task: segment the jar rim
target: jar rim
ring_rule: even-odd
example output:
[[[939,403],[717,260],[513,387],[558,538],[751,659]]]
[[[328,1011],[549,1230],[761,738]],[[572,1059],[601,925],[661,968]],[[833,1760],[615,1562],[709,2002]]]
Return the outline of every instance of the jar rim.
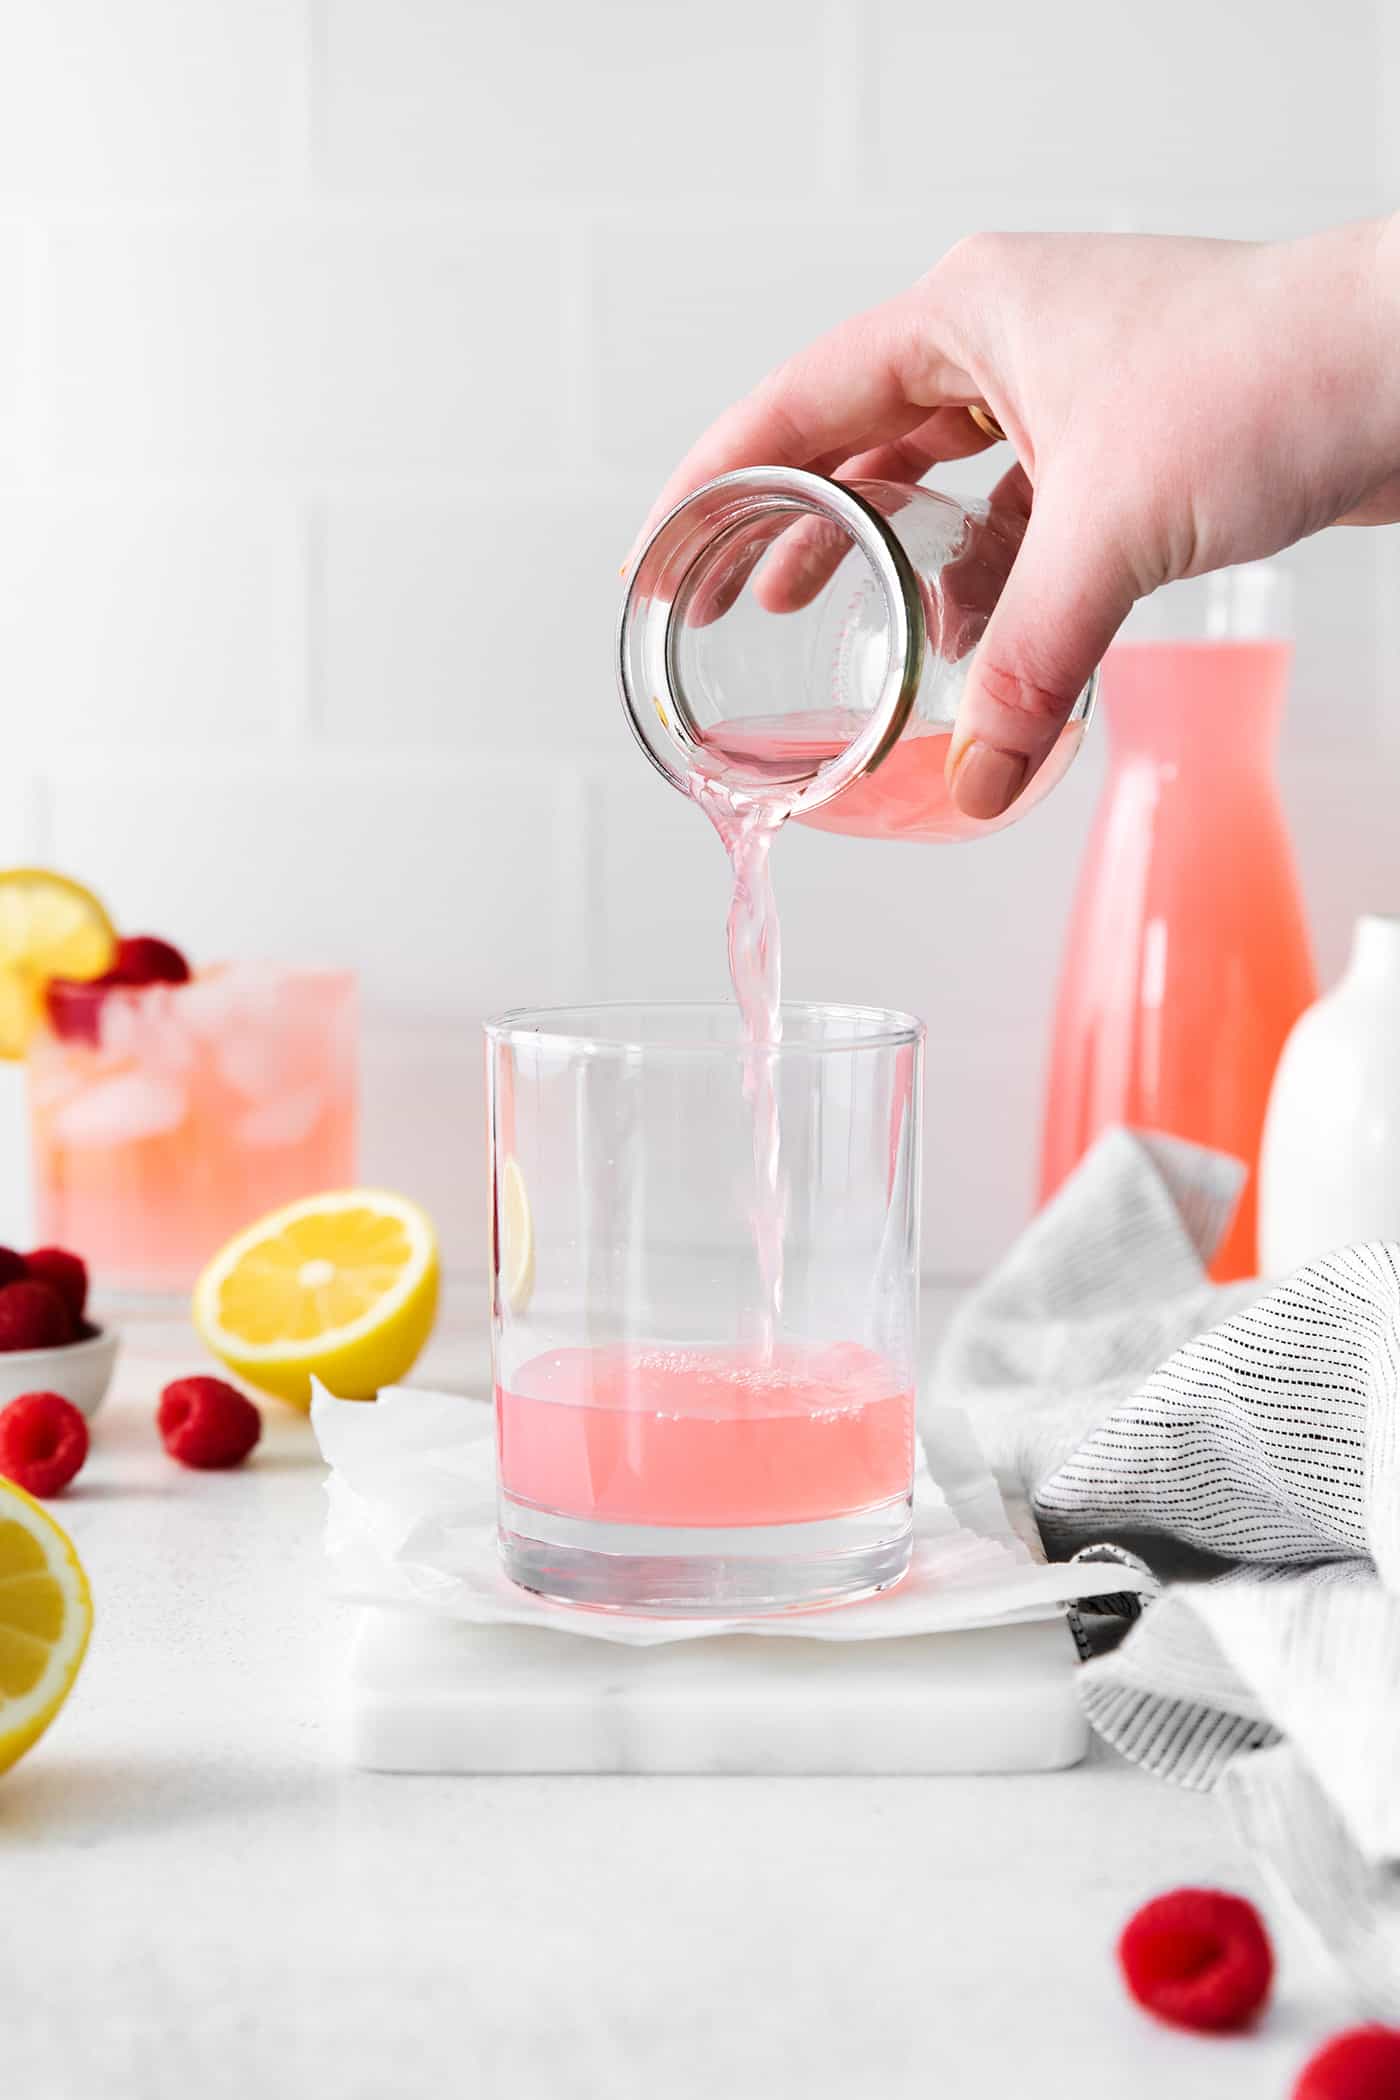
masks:
[[[617,655],[620,694],[629,725],[646,758],[670,784],[686,792],[694,772],[686,758],[698,745],[671,710],[684,707],[670,677],[675,658],[673,625],[685,578],[670,579],[667,572],[683,556],[688,540],[705,531],[685,573],[722,531],[774,511],[799,511],[840,527],[866,559],[880,584],[889,623],[889,657],[879,697],[858,734],[835,755],[822,761],[805,784],[785,790],[784,798],[793,816],[824,806],[883,760],[898,741],[915,706],[927,640],[922,595],[907,554],[885,519],[856,489],[806,469],[754,465],[711,479],[682,499],[653,529],[629,574],[618,622]],[[655,602],[666,602],[665,627],[658,640],[645,608]],[[670,599],[659,601],[655,586],[669,583]],[[751,786],[771,785],[757,776]]]

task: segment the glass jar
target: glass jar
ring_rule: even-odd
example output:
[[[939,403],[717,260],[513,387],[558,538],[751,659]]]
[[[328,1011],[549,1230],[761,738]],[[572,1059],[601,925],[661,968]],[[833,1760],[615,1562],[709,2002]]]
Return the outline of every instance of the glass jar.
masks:
[[[1017,476],[987,501],[961,502],[926,487],[874,481],[842,484],[803,470],[760,466],[725,475],[692,493],[655,528],[633,567],[620,616],[619,661],[623,704],[642,749],[670,784],[691,793],[697,777],[720,780],[730,793],[785,801],[792,815],[819,828],[882,839],[957,840],[1004,828],[1037,804],[1066,772],[1092,709],[1094,682],[1085,687],[1058,741],[1022,796],[999,819],[971,820],[954,806],[944,777],[953,726],[974,654],[1024,537],[1028,514]]]

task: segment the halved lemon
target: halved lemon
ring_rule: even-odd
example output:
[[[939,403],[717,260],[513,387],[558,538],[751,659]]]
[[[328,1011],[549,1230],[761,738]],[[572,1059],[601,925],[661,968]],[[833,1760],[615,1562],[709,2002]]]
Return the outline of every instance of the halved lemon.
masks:
[[[515,1158],[508,1155],[502,1168],[500,1198],[500,1265],[501,1285],[511,1311],[518,1314],[526,1310],[533,1292],[535,1273],[533,1223],[523,1175]]]
[[[0,1772],[8,1770],[41,1735],[62,1707],[77,1675],[87,1647],[93,1614],[87,1579],[69,1538],[38,1503],[8,1480],[0,1479]]]
[[[254,1386],[303,1408],[309,1407],[313,1374],[340,1398],[367,1399],[405,1375],[421,1351],[434,1325],[439,1285],[439,1260],[435,1233],[426,1212],[406,1199],[379,1190],[348,1190],[312,1196],[273,1212],[234,1238],[208,1265],[194,1288],[194,1323],[209,1349]]]
[[[93,894],[66,876],[42,868],[0,869],[0,1059],[21,1059],[42,1017],[44,987],[51,978],[64,977],[87,981],[109,969],[116,953],[117,937],[104,908]]]

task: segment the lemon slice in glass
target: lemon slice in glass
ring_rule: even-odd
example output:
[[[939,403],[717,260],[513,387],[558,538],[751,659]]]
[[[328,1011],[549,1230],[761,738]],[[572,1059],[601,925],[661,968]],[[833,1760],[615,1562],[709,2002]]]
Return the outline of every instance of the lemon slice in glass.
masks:
[[[54,976],[86,981],[104,974],[116,956],[116,934],[100,901],[77,882],[52,871],[33,868],[0,869],[0,1059],[21,1059],[42,1018],[44,987]]]
[[[427,1214],[416,1204],[382,1190],[349,1190],[312,1196],[273,1212],[239,1234],[212,1260],[196,1284],[193,1305],[194,1324],[210,1350],[254,1386],[306,1409],[314,1374],[336,1396],[364,1400],[403,1376],[420,1353],[434,1325],[439,1287],[439,1259],[435,1233]]]
[[[501,1287],[511,1311],[519,1315],[526,1310],[533,1292],[535,1276],[535,1256],[532,1217],[523,1175],[515,1158],[509,1155],[505,1160],[501,1176],[500,1205],[501,1221],[500,1271]]]
[[[37,1501],[9,1481],[0,1478],[0,1773],[10,1768],[46,1729],[65,1702],[85,1655],[92,1623],[92,1602],[86,1577],[70,1540]]]

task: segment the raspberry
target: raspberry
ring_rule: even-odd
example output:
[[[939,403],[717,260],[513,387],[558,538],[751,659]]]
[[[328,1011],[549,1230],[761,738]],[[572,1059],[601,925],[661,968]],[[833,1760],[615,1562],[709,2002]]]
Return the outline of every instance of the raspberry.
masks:
[[[110,973],[89,982],[56,977],[46,985],[45,999],[50,1023],[56,1035],[64,1041],[85,1041],[95,1045],[100,1041],[100,1021],[103,1002],[117,981]]]
[[[24,1279],[0,1288],[0,1353],[63,1346],[73,1340],[73,1322],[64,1300],[48,1283]]]
[[[1119,1961],[1131,1994],[1144,2007],[1166,2022],[1194,2029],[1222,2031],[1243,2027],[1253,2019],[1268,1997],[1273,1971],[1273,1952],[1258,1913],[1246,1899],[1220,1891],[1182,1888],[1147,1903],[1128,1923],[1118,1944]]]
[[[185,957],[171,944],[154,936],[129,936],[120,940],[115,961],[109,973],[110,981],[128,985],[142,985],[160,982],[177,984],[189,981],[191,972]]]
[[[29,1253],[23,1260],[24,1273],[30,1279],[45,1283],[61,1297],[66,1306],[75,1329],[83,1326],[88,1288],[88,1272],[80,1256],[60,1247],[44,1247]]]
[[[0,1246],[0,1287],[22,1279],[26,1273],[26,1263],[24,1257],[8,1247]]]
[[[1400,2100],[1400,2030],[1371,2024],[1342,2033],[1325,2044],[1306,2064],[1293,2091],[1293,2100]]]
[[[167,1452],[182,1464],[199,1469],[221,1469],[236,1466],[247,1457],[259,1440],[263,1424],[257,1407],[229,1383],[210,1376],[192,1376],[169,1383],[162,1392],[157,1411],[158,1428]]]
[[[0,1472],[33,1496],[47,1498],[59,1494],[77,1474],[87,1458],[89,1443],[87,1424],[82,1414],[66,1399],[52,1391],[37,1391],[19,1396],[0,1413]]]

